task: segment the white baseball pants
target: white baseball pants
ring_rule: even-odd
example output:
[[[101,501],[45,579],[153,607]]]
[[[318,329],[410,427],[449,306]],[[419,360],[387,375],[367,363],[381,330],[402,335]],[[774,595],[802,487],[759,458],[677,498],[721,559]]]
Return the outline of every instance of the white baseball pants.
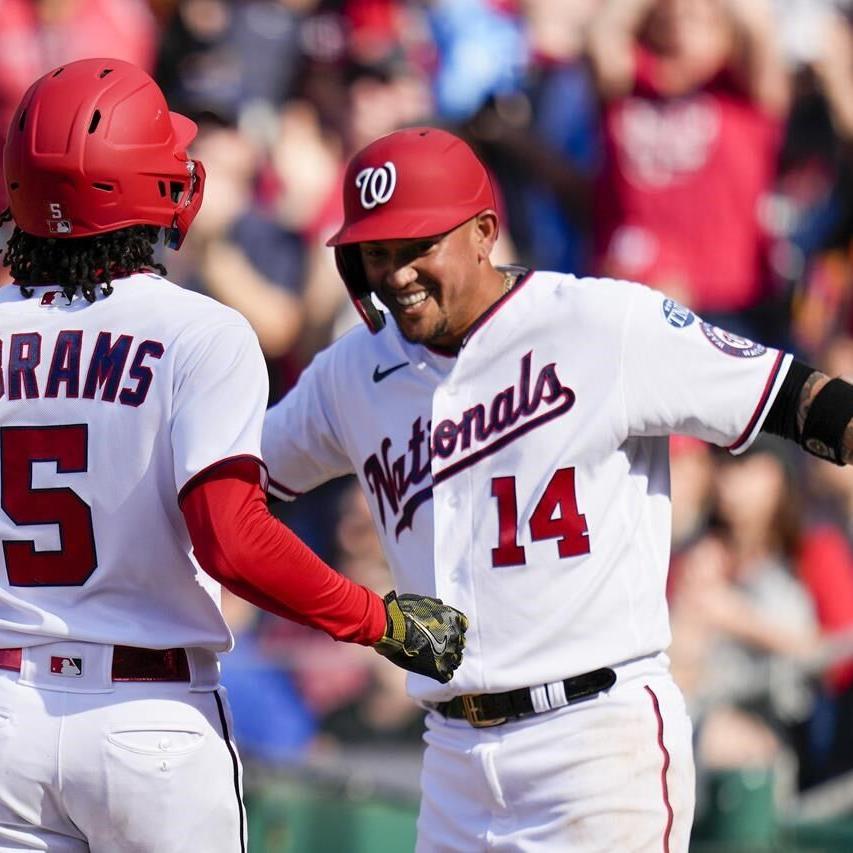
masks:
[[[687,853],[695,799],[695,780],[691,743],[692,728],[682,695],[669,675],[666,656],[660,655],[614,667],[618,681],[608,692],[570,706],[490,728],[475,729],[463,720],[446,720],[436,712],[428,713],[417,853],[475,853],[479,851],[533,853]]]
[[[214,658],[204,673],[194,665],[192,682],[111,682],[110,673],[111,646],[61,643],[25,650],[21,673],[0,669],[0,851],[38,850],[53,853],[180,853],[243,853],[245,849],[245,816],[241,800],[242,771],[230,734],[233,729],[223,688],[210,689],[218,680]],[[57,655],[84,656],[81,676],[63,677],[50,662]]]

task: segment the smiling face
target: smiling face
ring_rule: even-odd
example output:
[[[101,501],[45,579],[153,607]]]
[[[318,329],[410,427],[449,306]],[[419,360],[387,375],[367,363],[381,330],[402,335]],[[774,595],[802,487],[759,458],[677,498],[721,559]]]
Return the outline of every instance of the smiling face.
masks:
[[[497,218],[493,211],[487,210],[444,234],[423,238],[396,239],[359,243],[360,255],[368,284],[393,316],[403,336],[410,342],[457,349],[471,326],[482,313],[501,296],[503,276],[489,264],[488,258],[497,233]]]

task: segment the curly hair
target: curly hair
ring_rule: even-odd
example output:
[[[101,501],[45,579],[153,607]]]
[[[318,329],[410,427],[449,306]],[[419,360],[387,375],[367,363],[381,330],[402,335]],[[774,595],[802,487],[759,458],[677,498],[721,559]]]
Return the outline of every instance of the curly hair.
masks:
[[[154,247],[158,241],[161,228],[154,226],[136,225],[93,237],[71,238],[39,238],[23,232],[16,226],[7,243],[1,262],[10,269],[15,282],[25,297],[33,295],[32,285],[45,284],[59,284],[69,302],[79,289],[88,302],[96,301],[98,285],[105,297],[112,293],[112,280],[148,268],[166,276],[166,267],[154,261]],[[13,220],[9,210],[0,213],[0,225]]]

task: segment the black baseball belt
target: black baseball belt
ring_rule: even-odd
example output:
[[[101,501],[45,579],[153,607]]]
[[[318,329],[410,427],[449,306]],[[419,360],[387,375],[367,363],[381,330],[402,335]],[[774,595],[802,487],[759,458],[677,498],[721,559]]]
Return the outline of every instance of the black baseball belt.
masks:
[[[441,702],[430,706],[447,718],[466,719],[473,727],[491,727],[527,715],[566,706],[591,697],[613,686],[616,680],[616,675],[613,669],[606,667],[565,679],[553,685],[543,685],[539,688],[526,687],[500,693],[459,695],[446,702]],[[539,691],[543,701],[538,709],[534,703],[534,691]],[[562,691],[553,687],[562,686]]]

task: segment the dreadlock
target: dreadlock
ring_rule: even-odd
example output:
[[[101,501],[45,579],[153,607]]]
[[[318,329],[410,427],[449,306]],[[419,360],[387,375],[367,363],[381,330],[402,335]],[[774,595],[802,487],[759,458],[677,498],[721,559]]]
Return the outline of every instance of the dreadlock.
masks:
[[[10,267],[13,278],[25,297],[33,295],[32,285],[45,284],[59,284],[70,303],[78,288],[88,302],[96,301],[98,284],[105,297],[113,292],[112,280],[146,268],[154,269],[166,276],[166,267],[154,261],[153,254],[161,230],[156,226],[136,225],[126,228],[91,237],[56,239],[35,237],[22,231],[16,226],[8,242],[2,259],[3,265]],[[0,226],[13,220],[9,209],[0,214]]]

